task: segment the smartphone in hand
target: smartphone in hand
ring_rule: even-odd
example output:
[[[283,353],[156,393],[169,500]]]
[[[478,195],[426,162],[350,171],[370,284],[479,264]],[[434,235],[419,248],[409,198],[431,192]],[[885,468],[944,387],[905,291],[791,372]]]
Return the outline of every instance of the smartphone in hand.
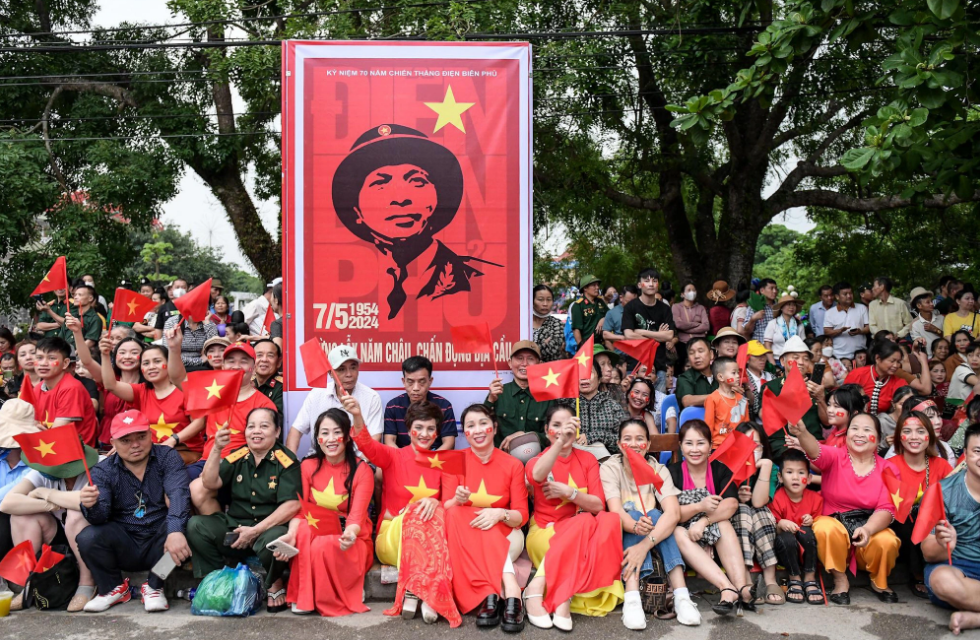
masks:
[[[223,544],[224,542],[224,546],[232,546],[239,539],[240,535],[238,532],[229,532],[225,534]]]
[[[266,548],[271,551],[280,553],[289,558],[296,556],[299,553],[297,548],[284,542],[280,539],[276,539],[266,545]]]
[[[169,552],[165,552],[158,562],[151,568],[151,572],[162,580],[166,580],[167,578],[177,565],[172,556]]]

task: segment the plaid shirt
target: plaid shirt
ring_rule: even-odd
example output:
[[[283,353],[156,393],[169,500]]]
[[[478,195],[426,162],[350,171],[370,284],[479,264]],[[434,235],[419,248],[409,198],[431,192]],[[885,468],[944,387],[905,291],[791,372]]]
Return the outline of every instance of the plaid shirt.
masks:
[[[625,409],[606,392],[600,390],[591,400],[580,396],[579,410],[582,427],[582,432],[586,437],[588,444],[602,443],[611,455],[619,453],[618,442],[619,425],[629,417]]]
[[[763,310],[764,313],[763,318],[756,322],[751,339],[764,343],[765,339],[765,333],[767,325],[774,319],[773,307],[767,303]],[[749,308],[741,325],[747,324],[754,312]]]
[[[212,323],[198,323],[198,327],[195,331],[190,329],[189,323],[185,323],[183,330],[183,340],[181,352],[181,360],[188,370],[206,369],[205,362],[202,358],[201,354],[204,344],[208,339],[218,336],[217,327]],[[164,331],[175,328],[180,316],[174,316],[167,319],[164,326]],[[164,346],[167,346],[166,333],[163,340]]]

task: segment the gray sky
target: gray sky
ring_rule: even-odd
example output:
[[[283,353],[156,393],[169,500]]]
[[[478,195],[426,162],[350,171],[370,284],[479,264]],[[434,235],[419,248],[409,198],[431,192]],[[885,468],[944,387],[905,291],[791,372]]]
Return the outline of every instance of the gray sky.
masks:
[[[180,184],[178,195],[171,201],[165,204],[162,222],[189,232],[202,244],[217,247],[224,255],[228,261],[236,263],[248,271],[255,272],[239,248],[233,229],[223,209],[200,178],[190,170],[186,170]],[[94,24],[100,26],[112,26],[124,21],[163,24],[170,22],[184,22],[184,18],[172,16],[164,0],[101,0],[99,10],[94,17]],[[777,217],[773,222],[783,224],[792,229],[805,233],[814,226],[806,217],[804,208],[797,208]],[[277,203],[256,201],[265,227],[274,234],[277,226]]]

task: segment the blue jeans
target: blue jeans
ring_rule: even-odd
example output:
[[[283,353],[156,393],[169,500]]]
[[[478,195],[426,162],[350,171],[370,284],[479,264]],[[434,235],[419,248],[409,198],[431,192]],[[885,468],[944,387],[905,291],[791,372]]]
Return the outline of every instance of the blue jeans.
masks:
[[[655,547],[662,559],[667,573],[677,566],[684,567],[684,562],[672,533],[666,539],[659,541]],[[646,537],[624,531],[623,536],[623,542],[624,550],[642,541]],[[640,579],[646,578],[653,572],[653,561],[651,555],[648,553],[640,569]],[[629,501],[624,504],[624,508],[631,517],[638,521],[643,514]],[[655,526],[662,514],[658,509],[651,509],[647,514]]]
[[[939,598],[932,590],[930,583],[931,575],[936,568],[943,566],[949,566],[946,562],[927,564],[924,571],[924,580],[932,603],[938,606],[948,609],[953,609],[955,608]],[[980,580],[980,563],[962,559],[954,559],[952,566],[959,569],[964,573],[965,577],[975,580]]]

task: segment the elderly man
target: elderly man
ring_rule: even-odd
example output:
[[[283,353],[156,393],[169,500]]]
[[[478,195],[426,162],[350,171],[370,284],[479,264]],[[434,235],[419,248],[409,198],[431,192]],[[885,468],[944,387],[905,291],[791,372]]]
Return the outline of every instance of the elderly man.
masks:
[[[550,401],[540,402],[534,399],[529,390],[527,368],[540,362],[540,349],[533,341],[523,340],[514,344],[510,356],[509,363],[514,379],[505,385],[499,377],[492,381],[484,405],[494,410],[498,420],[498,428],[494,443],[504,451],[509,451],[512,440],[527,433],[536,433],[543,449],[550,444],[544,432],[544,415],[554,402]]]
[[[893,282],[890,278],[882,276],[875,279],[872,291],[875,297],[869,305],[869,326],[871,335],[875,335],[879,331],[885,330],[897,335],[902,329],[912,322],[911,315],[907,306],[904,301],[890,295],[893,287]]]
[[[819,439],[823,438],[823,424],[827,423],[827,407],[825,395],[826,388],[835,387],[836,383],[829,369],[825,370],[822,384],[808,380],[813,371],[812,354],[800,336],[793,336],[786,342],[779,360],[784,370],[788,373],[792,365],[798,367],[805,380],[812,405],[802,419],[808,431]],[[779,430],[769,438],[773,459],[779,458],[787,447],[799,448],[799,440],[792,436],[787,436],[785,430]],[[770,389],[777,396],[781,395],[786,376],[767,382],[763,387]]]
[[[283,381],[282,376],[278,375],[281,359],[281,349],[272,339],[263,339],[255,342],[253,348],[256,355],[253,377],[253,383],[256,389],[274,403],[281,416],[283,412]]]
[[[175,449],[153,443],[148,421],[141,412],[130,410],[114,416],[110,430],[114,454],[91,469],[93,485],[83,487],[80,495],[81,513],[91,525],[77,534],[76,541],[82,559],[95,578],[98,594],[83,607],[86,612],[101,612],[130,600],[129,579],[122,579],[122,571],[142,571],[151,569],[167,552],[178,565],[190,557],[191,553],[185,535],[190,513],[189,481],[182,458]],[[163,590],[164,580],[152,572],[140,589],[145,610],[149,612],[168,610],[169,606]]]

